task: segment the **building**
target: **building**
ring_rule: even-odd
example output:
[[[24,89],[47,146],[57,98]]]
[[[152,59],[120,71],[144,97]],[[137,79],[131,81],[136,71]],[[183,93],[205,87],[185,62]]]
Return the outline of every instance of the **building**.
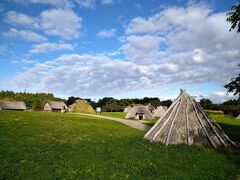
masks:
[[[124,108],[124,112],[127,113],[133,108],[130,106],[128,106]]]
[[[167,145],[170,144],[181,144],[196,145],[210,147],[218,148],[223,147],[234,147],[235,145],[223,131],[220,126],[209,118],[207,114],[197,101],[186,92],[185,90],[181,90],[181,93],[168,109],[166,113],[163,118],[156,122],[152,128],[147,132],[144,138],[148,139],[151,141],[158,141],[163,143]]]
[[[86,100],[84,100],[78,99],[80,100],[76,100],[73,104],[69,106],[69,111],[72,112],[80,112],[85,113],[96,114],[95,110],[92,107]]]
[[[155,110],[155,109],[149,102],[148,106],[147,104],[146,107],[152,114]]]
[[[164,115],[166,111],[163,107],[164,106],[160,106],[156,109],[155,110],[153,114],[154,119],[156,117],[162,118]]]
[[[45,111],[54,112],[58,112],[65,111],[67,108],[66,104],[62,101],[48,101],[44,104],[43,109]]]
[[[0,101],[0,109],[5,110],[13,110],[22,111],[26,110],[26,104],[24,102],[20,101]]]
[[[145,119],[154,119],[151,113],[146,107],[147,106],[141,105],[137,105],[139,106],[134,106],[128,113],[125,118],[128,119],[136,119],[140,120]]]

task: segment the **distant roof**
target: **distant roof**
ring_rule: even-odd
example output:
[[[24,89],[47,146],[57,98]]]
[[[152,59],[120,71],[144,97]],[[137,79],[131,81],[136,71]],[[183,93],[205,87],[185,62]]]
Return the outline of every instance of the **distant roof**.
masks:
[[[26,106],[24,102],[18,101],[0,101],[0,109],[13,110],[26,110]]]
[[[56,109],[60,109],[67,108],[66,104],[62,101],[49,101],[45,102],[48,103],[51,108]]]

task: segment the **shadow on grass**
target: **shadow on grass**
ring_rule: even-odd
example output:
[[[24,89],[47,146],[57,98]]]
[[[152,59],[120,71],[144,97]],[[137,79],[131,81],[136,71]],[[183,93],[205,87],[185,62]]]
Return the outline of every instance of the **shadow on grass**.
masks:
[[[240,143],[240,125],[231,125],[218,122],[218,123],[226,134],[228,135],[230,139],[238,143]]]

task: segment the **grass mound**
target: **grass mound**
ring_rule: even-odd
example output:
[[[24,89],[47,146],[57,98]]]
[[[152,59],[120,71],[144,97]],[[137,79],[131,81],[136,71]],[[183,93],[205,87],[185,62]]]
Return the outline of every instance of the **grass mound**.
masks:
[[[90,104],[89,105],[86,101],[82,100],[80,100],[76,101],[72,106],[71,105],[70,112],[80,112],[84,113],[95,114],[95,111]]]
[[[0,111],[0,179],[237,179],[240,175],[240,154],[236,152],[222,152],[212,149],[206,149],[194,146],[178,145],[165,146],[159,143],[152,143],[143,139],[144,132],[129,127],[118,122],[73,114],[48,113],[38,112],[28,112]]]

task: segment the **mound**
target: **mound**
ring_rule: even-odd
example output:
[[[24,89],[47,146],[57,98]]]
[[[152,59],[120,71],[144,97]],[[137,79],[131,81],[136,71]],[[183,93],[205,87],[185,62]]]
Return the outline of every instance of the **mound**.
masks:
[[[95,111],[92,107],[87,101],[83,100],[76,100],[74,104],[71,105],[69,111],[72,112],[79,112],[86,113],[95,114]]]

